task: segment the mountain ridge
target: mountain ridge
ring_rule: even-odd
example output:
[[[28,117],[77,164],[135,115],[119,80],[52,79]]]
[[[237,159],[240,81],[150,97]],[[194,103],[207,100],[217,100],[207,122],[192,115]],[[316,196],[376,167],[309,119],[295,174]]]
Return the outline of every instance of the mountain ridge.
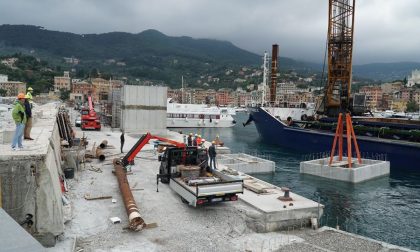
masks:
[[[210,39],[194,38],[187,36],[168,36],[158,30],[150,29],[135,33],[122,32],[118,31],[96,34],[78,34],[67,32],[49,30],[40,26],[26,25],[5,25],[0,25],[0,54],[10,54],[22,51],[26,53],[35,51],[35,56],[58,62],[63,62],[63,57],[75,57],[81,60],[83,67],[104,69],[106,71],[115,71],[119,74],[140,78],[164,81],[170,85],[179,81],[179,75],[189,75],[192,79],[196,79],[205,74],[213,75],[222,73],[226,69],[234,67],[238,69],[242,66],[252,66],[257,67],[262,65],[262,56],[242,49],[227,41]],[[402,79],[408,75],[415,69],[420,69],[420,62],[397,62],[395,63],[372,63],[353,66],[353,75],[356,77],[387,81],[398,79]],[[322,64],[307,62],[285,57],[279,57],[279,71],[292,70],[307,73],[319,73],[322,69]],[[110,66],[104,66],[104,62],[109,59],[124,62],[127,66],[117,68]]]

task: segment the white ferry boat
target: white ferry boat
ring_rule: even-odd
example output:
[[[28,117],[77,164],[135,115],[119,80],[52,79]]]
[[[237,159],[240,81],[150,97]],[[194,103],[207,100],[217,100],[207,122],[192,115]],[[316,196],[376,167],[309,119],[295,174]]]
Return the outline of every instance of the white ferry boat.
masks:
[[[230,127],[234,126],[236,122],[226,107],[208,106],[204,104],[185,104],[173,102],[172,99],[168,99],[167,104],[167,128],[215,128]]]

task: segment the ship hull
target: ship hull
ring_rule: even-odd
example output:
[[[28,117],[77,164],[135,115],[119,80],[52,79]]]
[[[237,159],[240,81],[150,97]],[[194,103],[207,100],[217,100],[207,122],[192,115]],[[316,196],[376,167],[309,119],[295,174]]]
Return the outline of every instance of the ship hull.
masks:
[[[313,153],[330,151],[334,137],[334,133],[322,132],[294,127],[287,126],[272,116],[261,108],[254,108],[251,112],[252,117],[261,138],[265,143],[272,144],[299,151],[303,153]],[[420,170],[420,144],[407,142],[397,141],[372,137],[358,136],[358,141],[360,152],[364,153],[368,156],[375,158],[381,156],[385,156],[391,163],[391,169],[399,169]]]

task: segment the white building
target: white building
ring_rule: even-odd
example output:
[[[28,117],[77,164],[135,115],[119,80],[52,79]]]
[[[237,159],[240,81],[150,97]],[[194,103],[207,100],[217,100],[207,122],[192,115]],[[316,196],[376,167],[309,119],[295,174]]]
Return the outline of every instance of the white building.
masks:
[[[8,76],[6,75],[0,74],[0,83],[4,82],[8,82]]]
[[[411,87],[415,85],[416,84],[420,84],[420,70],[416,70],[418,69],[414,70],[413,69],[411,77],[408,77],[407,82],[407,87]]]
[[[297,92],[300,91],[294,83],[290,82],[288,83],[278,83],[277,86],[277,93],[280,94],[292,94]]]

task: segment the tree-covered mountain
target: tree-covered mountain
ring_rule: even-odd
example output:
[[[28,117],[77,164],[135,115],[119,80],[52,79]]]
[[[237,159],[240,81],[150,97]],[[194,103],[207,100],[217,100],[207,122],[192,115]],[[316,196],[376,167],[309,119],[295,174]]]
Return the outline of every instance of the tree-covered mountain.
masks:
[[[101,34],[75,34],[66,32],[50,31],[38,26],[22,25],[0,25],[0,54],[7,55],[18,52],[27,53],[56,64],[64,63],[63,57],[74,57],[80,60],[79,64],[71,67],[88,73],[89,69],[96,68],[103,72],[136,78],[162,81],[170,85],[179,84],[180,76],[183,75],[194,82],[204,75],[211,75],[215,77],[222,77],[220,85],[232,83],[231,77],[221,76],[228,69],[239,69],[243,66],[260,66],[262,62],[262,56],[241,49],[229,42],[207,39],[196,39],[184,36],[180,37],[172,37],[155,30],[147,30],[136,34],[120,32],[113,32]],[[281,70],[311,71],[312,65],[282,57],[278,61]]]
[[[200,82],[201,76],[211,76],[221,79],[218,83],[213,83],[211,87],[216,88],[232,85],[233,81],[237,76],[223,74],[229,69],[237,73],[244,66],[259,67],[262,63],[262,56],[241,49],[229,42],[209,39],[196,39],[184,36],[180,37],[172,37],[155,30],[147,30],[136,34],[121,32],[113,32],[101,34],[78,34],[47,30],[39,26],[23,25],[0,25],[0,55],[10,55],[17,52],[28,54],[46,61],[55,66],[62,66],[62,69],[74,69],[77,77],[82,77],[89,74],[92,69],[96,69],[107,76],[112,75],[119,77],[125,76],[132,79],[149,80],[165,83],[173,87],[180,85],[180,76],[183,75],[190,86],[200,86],[204,81]],[[420,68],[420,63],[384,63],[380,64],[354,65],[353,70],[355,78],[367,78],[377,80],[387,80],[402,79],[408,75],[413,69]],[[280,56],[279,61],[280,71],[294,70],[299,73],[319,73],[322,69],[322,64],[304,62]],[[80,60],[77,64],[66,64],[63,57],[74,57]]]

